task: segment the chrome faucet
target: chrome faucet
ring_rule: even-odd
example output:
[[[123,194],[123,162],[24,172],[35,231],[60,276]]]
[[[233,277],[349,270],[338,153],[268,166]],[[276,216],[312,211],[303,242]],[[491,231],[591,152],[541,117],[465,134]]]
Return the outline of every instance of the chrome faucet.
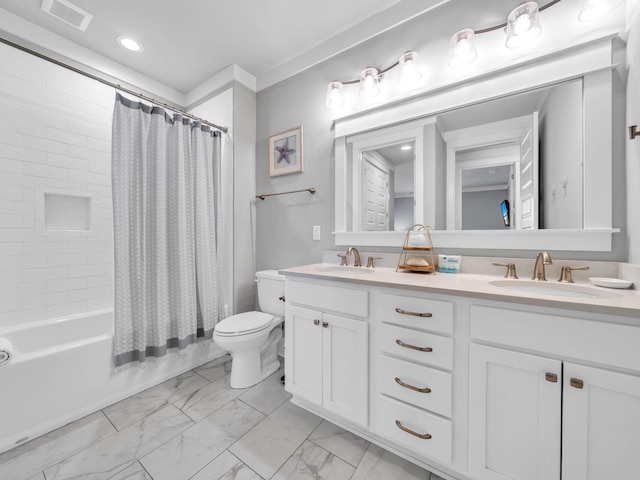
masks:
[[[545,274],[545,265],[553,264],[551,257],[549,253],[544,251],[537,254],[533,272],[532,280],[545,281],[547,280]]]
[[[362,265],[360,256],[359,252],[356,247],[349,247],[346,252],[347,257],[353,253],[354,257],[354,264],[352,264],[356,267],[361,267]]]

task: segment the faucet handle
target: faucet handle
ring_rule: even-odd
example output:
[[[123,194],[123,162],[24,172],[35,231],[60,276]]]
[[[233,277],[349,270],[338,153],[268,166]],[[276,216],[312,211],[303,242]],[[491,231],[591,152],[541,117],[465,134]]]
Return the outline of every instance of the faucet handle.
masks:
[[[340,265],[343,266],[348,266],[347,255],[339,254],[336,255],[341,258],[341,262]]]
[[[502,264],[493,262],[492,265],[497,266],[506,267],[507,271],[505,275],[505,278],[516,279],[520,278],[517,275],[516,271],[516,267],[514,263]]]
[[[373,268],[375,267],[374,262],[375,260],[379,260],[383,258],[384,257],[377,256],[379,257],[375,257],[369,256],[367,262],[367,267],[369,268]]]
[[[561,270],[561,275],[558,281],[562,283],[575,283],[572,277],[572,270],[588,270],[591,268],[587,266],[575,267],[563,266]]]

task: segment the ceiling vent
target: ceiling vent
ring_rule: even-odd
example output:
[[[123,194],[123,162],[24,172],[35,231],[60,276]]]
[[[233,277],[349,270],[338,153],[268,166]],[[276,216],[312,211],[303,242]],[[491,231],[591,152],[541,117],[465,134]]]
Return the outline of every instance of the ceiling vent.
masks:
[[[42,0],[41,10],[70,25],[83,31],[85,31],[92,19],[93,15],[73,4],[67,0]]]

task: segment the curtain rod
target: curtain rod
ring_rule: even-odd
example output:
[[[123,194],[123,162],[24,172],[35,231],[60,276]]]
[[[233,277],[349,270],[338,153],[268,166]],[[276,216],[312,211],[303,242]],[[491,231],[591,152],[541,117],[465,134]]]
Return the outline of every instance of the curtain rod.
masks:
[[[48,56],[40,53],[4,38],[0,37],[0,42],[50,62],[84,76],[90,78],[108,86],[126,93],[159,106],[169,109],[179,114],[197,121],[226,133],[229,131],[227,127],[217,125],[168,104],[134,91],[115,83],[109,81],[105,79],[82,70]]]

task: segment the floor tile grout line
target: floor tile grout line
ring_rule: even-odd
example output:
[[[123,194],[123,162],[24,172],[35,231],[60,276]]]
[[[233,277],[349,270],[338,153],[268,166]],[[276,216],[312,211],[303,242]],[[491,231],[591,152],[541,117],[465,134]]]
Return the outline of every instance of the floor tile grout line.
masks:
[[[109,423],[113,426],[114,430],[105,435],[86,444],[84,444],[78,449],[59,459],[54,463],[48,464],[40,470],[32,475],[36,475],[40,471],[46,480],[46,475],[45,471],[81,452],[89,448],[103,440],[119,432],[118,430],[109,419],[100,409],[84,416],[79,419],[64,425],[48,433],[35,438],[32,441],[39,439],[51,434],[57,430],[61,429],[72,423],[79,422],[90,416],[100,413],[104,416]]]
[[[264,479],[261,475],[248,465],[244,462],[238,457],[233,453],[227,449],[226,451],[244,465],[250,470],[256,474],[259,478]]]
[[[150,479],[154,480],[153,475],[147,469],[140,461],[137,461],[137,462],[144,471],[149,477]]]
[[[116,433],[120,431],[116,426],[105,412],[103,407],[103,409],[99,410],[106,419],[113,427],[115,431],[111,433]],[[105,408],[107,408],[106,406]]]

